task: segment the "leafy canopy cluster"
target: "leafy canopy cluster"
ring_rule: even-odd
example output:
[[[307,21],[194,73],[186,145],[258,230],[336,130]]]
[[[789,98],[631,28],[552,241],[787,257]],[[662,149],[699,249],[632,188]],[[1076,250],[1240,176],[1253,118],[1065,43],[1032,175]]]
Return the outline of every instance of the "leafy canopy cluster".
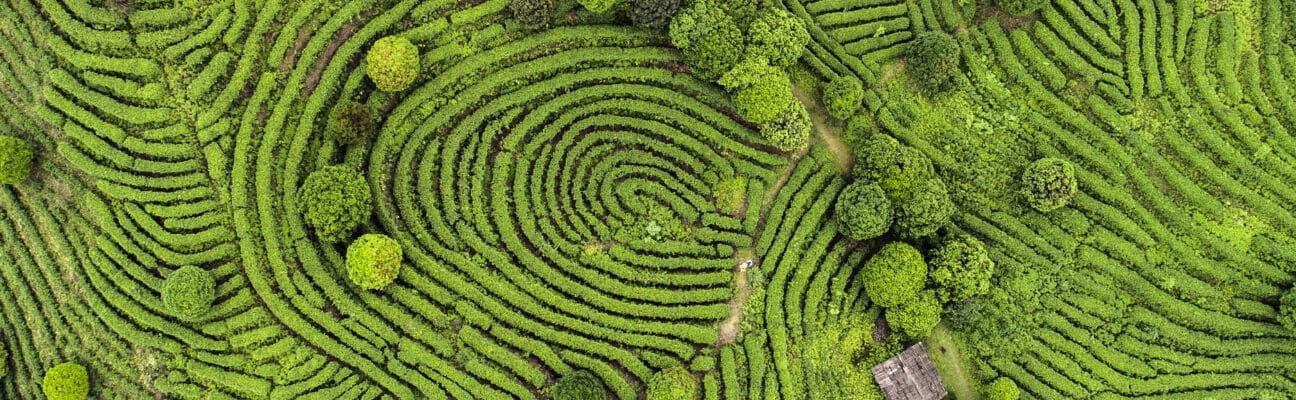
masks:
[[[368,138],[375,127],[373,116],[368,107],[361,103],[353,101],[348,101],[336,107],[330,115],[325,130],[327,135],[341,144],[353,144],[362,142]]]
[[[837,197],[835,208],[835,216],[838,222],[838,228],[848,237],[858,240],[865,240],[875,238],[890,230],[893,220],[892,205],[881,187],[874,182],[857,180],[843,189]]]
[[[55,366],[46,372],[43,379],[42,390],[45,396],[50,400],[83,400],[89,395],[89,379],[87,369],[82,365],[70,362],[66,362]]]
[[[196,266],[184,266],[168,274],[164,283],[161,298],[165,306],[176,316],[182,319],[191,320],[198,318],[207,312],[215,298],[215,281],[209,272]]]
[[[929,95],[942,93],[954,87],[955,75],[959,66],[960,48],[956,39],[946,33],[937,31],[929,31],[917,34],[911,42],[906,52],[906,67],[915,79],[922,90]]]
[[[702,79],[714,82],[735,66],[742,57],[745,44],[742,33],[737,24],[719,5],[710,0],[697,0],[682,10],[669,23],[669,36],[673,44],[683,52],[684,56],[695,75]]]
[[[8,185],[20,183],[26,179],[30,174],[33,152],[30,146],[24,140],[10,136],[0,136],[0,185]]]
[[[387,36],[376,41],[372,46],[366,56],[366,73],[380,91],[395,92],[406,90],[414,81],[420,68],[419,61],[419,50],[410,40],[397,36]]]
[[[875,254],[865,263],[861,272],[865,291],[874,304],[886,308],[896,307],[915,298],[924,287],[927,280],[928,266],[919,250],[904,242],[892,242],[887,244]]]
[[[665,28],[670,25],[671,20],[679,10],[681,2],[680,0],[637,0],[631,4],[629,12],[630,18],[633,24],[640,27],[656,30]]]
[[[1020,397],[1020,390],[1014,381],[1006,377],[1000,377],[987,386],[985,392],[985,398],[988,400],[1018,400]]]
[[[650,378],[647,387],[647,400],[692,400],[696,398],[697,392],[697,380],[683,365],[677,365],[672,367],[659,371]]]
[[[398,241],[388,236],[381,234],[366,234],[353,241],[348,247],[346,253],[346,262],[349,278],[358,286],[367,290],[381,290],[397,278],[404,253]]]
[[[939,322],[941,318],[942,304],[933,290],[923,290],[911,299],[897,306],[886,309],[886,318],[888,323],[894,331],[906,337],[913,338],[921,338],[927,336]]]
[[[600,380],[590,372],[586,370],[577,370],[562,376],[555,383],[551,390],[551,396],[553,400],[601,400],[605,399],[605,391],[604,386]]]
[[[842,75],[826,83],[823,89],[822,100],[829,113],[836,118],[845,120],[853,116],[860,109],[864,96],[863,84],[858,78],[848,75]]]
[[[1066,206],[1077,190],[1078,184],[1072,164],[1064,160],[1053,158],[1042,158],[1029,165],[1022,176],[1023,191],[1029,204],[1038,211],[1047,212]]]
[[[317,236],[325,242],[340,242],[345,240],[350,234],[369,214],[371,205],[371,196],[368,185],[363,176],[353,169],[345,166],[327,166],[310,174],[298,192],[298,202],[304,210],[304,221],[314,228]]]
[[[989,293],[990,281],[995,269],[995,263],[990,257],[985,245],[979,240],[971,236],[962,235],[945,242],[931,253],[931,282],[937,286],[936,292],[941,302],[960,302],[972,297]]]
[[[881,133],[876,133],[857,150],[855,176],[859,179],[878,184],[885,193],[894,209],[895,229],[904,238],[915,238],[929,236],[948,223],[956,210],[946,185],[935,173],[930,161],[916,149],[901,144],[894,137]]]

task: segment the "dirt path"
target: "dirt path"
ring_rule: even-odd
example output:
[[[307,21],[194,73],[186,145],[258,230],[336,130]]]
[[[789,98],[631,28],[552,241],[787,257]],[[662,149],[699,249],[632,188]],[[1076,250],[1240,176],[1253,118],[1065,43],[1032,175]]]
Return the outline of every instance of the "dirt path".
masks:
[[[942,322],[936,327],[925,341],[928,352],[941,376],[946,387],[954,397],[960,400],[980,400],[978,393],[973,389],[968,371],[962,361],[962,357],[959,349],[948,326]]]
[[[804,104],[810,115],[817,137],[825,144],[844,173],[849,173],[853,164],[853,157],[849,146],[841,139],[840,132],[843,128],[840,123],[832,118],[819,102],[799,87],[793,86],[793,95]]]
[[[743,307],[752,290],[748,282],[748,274],[747,270],[741,268],[741,262],[747,259],[743,259],[735,268],[735,283],[738,289],[737,295],[728,302],[730,313],[728,318],[721,322],[718,328],[719,332],[719,339],[716,344],[716,347],[721,347],[735,341],[741,329],[741,324],[743,317]]]

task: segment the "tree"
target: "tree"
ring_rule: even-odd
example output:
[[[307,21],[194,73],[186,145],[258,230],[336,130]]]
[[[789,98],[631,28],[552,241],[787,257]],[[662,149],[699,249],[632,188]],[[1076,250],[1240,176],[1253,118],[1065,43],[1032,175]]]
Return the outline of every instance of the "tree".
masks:
[[[350,144],[362,142],[368,138],[375,127],[372,114],[367,106],[361,103],[353,101],[347,101],[341,105],[337,106],[330,115],[325,130],[327,135],[331,137],[341,144]]]
[[[371,194],[363,176],[353,169],[345,166],[327,166],[310,174],[298,192],[298,204],[305,209],[304,219],[307,224],[313,227],[320,240],[327,242],[341,242],[369,215],[371,204]]]
[[[804,147],[808,142],[812,125],[809,115],[805,108],[799,104],[795,104],[789,109],[780,114],[773,120],[760,125],[760,132],[768,141],[781,151],[793,151]]]
[[[88,373],[85,367],[77,363],[67,362],[55,366],[46,372],[43,379],[42,391],[49,400],[78,400],[85,399],[89,393]]]
[[[823,91],[823,102],[830,114],[839,119],[845,120],[851,117],[860,109],[864,95],[863,86],[859,79],[853,76],[843,75],[832,80],[825,85]]]
[[[605,390],[604,386],[600,380],[587,370],[576,370],[561,377],[556,381],[552,389],[551,394],[553,400],[601,400],[605,399]]]
[[[911,42],[906,52],[906,67],[922,89],[929,95],[943,92],[953,87],[954,76],[958,68],[960,57],[960,48],[957,40],[948,34],[938,31],[929,31],[917,34]]]
[[[997,2],[1004,11],[1014,15],[1021,16],[1034,13],[1043,7],[1049,4],[1051,0],[998,0]]]
[[[665,28],[670,24],[671,20],[679,10],[680,4],[680,0],[636,0],[631,4],[630,11],[630,17],[633,24],[640,27],[655,30]]]
[[[383,234],[365,234],[350,244],[347,249],[346,256],[346,263],[350,279],[359,287],[369,290],[381,290],[394,281],[398,274],[403,257],[402,249],[396,240]]]
[[[747,57],[758,57],[766,59],[773,65],[781,67],[790,66],[798,60],[804,51],[806,45],[811,39],[804,22],[799,18],[784,10],[775,8],[768,8],[756,17],[748,29]]]
[[[1289,290],[1279,298],[1280,300],[1277,319],[1279,323],[1288,329],[1296,333],[1296,290]]]
[[[923,290],[913,298],[894,307],[887,308],[886,317],[888,324],[897,332],[906,337],[913,338],[922,338],[928,336],[933,328],[940,322],[941,304],[932,290]]]
[[[987,249],[981,241],[971,236],[961,235],[944,243],[933,252],[930,275],[933,283],[937,286],[936,293],[941,302],[959,302],[974,296],[988,293],[990,281],[995,269],[995,262],[990,259]]]
[[[927,280],[928,267],[919,251],[911,245],[901,242],[891,242],[884,246],[865,263],[861,272],[865,291],[874,303],[885,308],[895,307],[916,297],[923,288]]]
[[[742,32],[731,17],[711,0],[697,0],[679,12],[671,21],[669,27],[669,35],[673,45],[680,49],[695,75],[704,80],[715,81],[739,62],[745,45]]]
[[[1042,158],[1029,165],[1022,176],[1023,190],[1028,202],[1032,207],[1041,212],[1048,212],[1065,206],[1076,192],[1078,187],[1073,166],[1067,161],[1055,158]]]
[[[27,179],[30,174],[33,152],[30,146],[20,138],[9,136],[0,136],[0,185],[10,185],[19,183]]]
[[[208,311],[215,298],[215,283],[210,273],[204,269],[194,266],[184,266],[168,274],[166,278],[161,295],[162,302],[176,317],[186,320],[192,320],[200,317]]]
[[[598,14],[604,13],[614,8],[618,4],[618,0],[577,0],[578,3],[591,12]]]
[[[518,20],[521,24],[529,28],[538,28],[546,26],[551,22],[556,3],[554,0],[512,0],[509,7],[513,14],[514,18]]]
[[[893,219],[892,207],[883,190],[875,183],[863,180],[857,180],[843,189],[836,199],[835,214],[840,231],[848,237],[858,240],[866,240],[880,236],[890,229]]]
[[[397,36],[387,36],[376,41],[370,49],[366,57],[366,70],[367,74],[379,90],[390,92],[402,91],[408,88],[414,81],[419,71],[419,50],[410,40]]]
[[[1012,380],[1006,377],[1000,377],[987,386],[985,393],[986,400],[1018,400],[1020,396],[1020,391],[1016,383]]]
[[[656,372],[649,380],[647,390],[647,400],[692,400],[696,398],[697,385],[696,378],[682,365],[678,365]]]
[[[764,58],[748,58],[723,75],[718,82],[733,94],[733,101],[739,113],[751,123],[761,124],[776,120],[780,115],[798,104],[793,96],[790,78],[784,69],[770,65]]]
[[[893,205],[898,207],[900,203],[907,201],[912,195],[913,190],[923,182],[934,177],[935,173],[930,161],[916,149],[901,144],[898,140],[884,133],[875,133],[857,149],[855,175],[857,177],[877,182],[887,194]]]
[[[907,200],[896,203],[896,218],[895,226],[898,233],[904,238],[916,238],[929,236],[950,222],[956,208],[943,181],[937,178],[932,178],[921,182],[912,192]]]

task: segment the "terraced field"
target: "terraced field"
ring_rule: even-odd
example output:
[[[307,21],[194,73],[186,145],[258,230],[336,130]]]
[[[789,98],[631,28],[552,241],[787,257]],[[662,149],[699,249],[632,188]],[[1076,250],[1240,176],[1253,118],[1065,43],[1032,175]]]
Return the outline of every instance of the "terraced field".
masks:
[[[256,0],[10,0],[0,10],[0,134],[25,140],[36,155],[27,180],[0,188],[0,280],[11,295],[0,297],[0,348],[9,354],[0,371],[0,398],[51,398],[47,370],[71,361],[88,369],[89,398],[566,399],[561,383],[576,377],[607,399],[674,399],[656,388],[668,370],[684,368],[698,399],[880,399],[867,368],[917,339],[885,329],[892,314],[872,302],[861,266],[888,242],[911,242],[931,260],[948,236],[969,235],[984,243],[997,268],[987,293],[944,305],[943,315],[971,376],[959,386],[985,389],[996,378],[1012,379],[1027,399],[1286,399],[1296,392],[1296,333],[1279,322],[1294,312],[1279,304],[1296,279],[1296,51],[1296,4],[1279,0],[1054,0],[1024,17],[1011,15],[992,2],[919,0],[788,0],[759,6],[789,11],[811,38],[791,74],[801,98],[818,97],[826,82],[852,76],[864,84],[858,113],[843,121],[808,103],[815,131],[808,147],[786,151],[745,115],[739,97],[700,75],[664,31],[630,26],[624,4],[603,16],[560,1],[547,27],[524,28],[508,0]],[[840,146],[850,146],[859,164],[867,138],[890,134],[931,160],[958,210],[937,236],[891,233],[869,240],[851,240],[836,213],[839,193],[862,178]],[[335,164],[359,172],[372,199],[356,232],[393,237],[403,255],[398,278],[381,290],[364,290],[348,279],[348,245],[319,239],[299,191],[311,173]],[[951,32],[959,48],[958,90],[938,97],[918,93],[905,54],[918,35],[927,31]],[[1030,162],[1046,156],[1074,163],[1079,190],[1065,207],[1044,214],[1026,205],[1019,177]],[[407,91],[377,91],[364,67],[376,39],[405,37],[419,48],[418,76]],[[165,293],[183,267],[197,267],[214,279],[211,307],[196,317],[180,315]],[[324,134],[332,113],[351,100],[376,113],[376,127],[364,141],[345,145]]]

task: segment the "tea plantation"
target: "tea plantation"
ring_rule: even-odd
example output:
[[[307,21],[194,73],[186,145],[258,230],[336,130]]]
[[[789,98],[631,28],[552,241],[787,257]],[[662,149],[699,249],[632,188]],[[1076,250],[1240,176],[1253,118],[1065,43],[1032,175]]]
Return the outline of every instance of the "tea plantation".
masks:
[[[0,278],[0,399],[531,399],[766,400],[884,399],[869,368],[923,341],[952,399],[1293,399],[1296,391],[1296,1],[1266,0],[11,0],[0,2]]]

